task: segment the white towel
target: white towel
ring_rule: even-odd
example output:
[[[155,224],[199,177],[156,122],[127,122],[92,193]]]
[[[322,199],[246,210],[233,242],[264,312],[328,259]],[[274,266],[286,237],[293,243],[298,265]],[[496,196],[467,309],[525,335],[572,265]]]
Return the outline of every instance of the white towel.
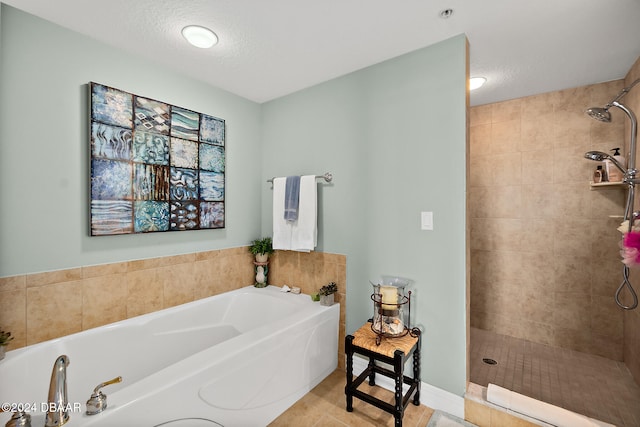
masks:
[[[292,225],[284,219],[284,208],[285,190],[286,178],[282,177],[280,178],[274,178],[273,183],[273,232],[272,245],[273,249],[287,250],[291,250]]]
[[[301,176],[300,183],[300,190],[298,212],[298,219],[294,221],[285,221],[284,216],[284,205],[286,182],[285,177],[274,178],[273,185],[273,234],[272,243],[273,249],[307,252],[314,250],[317,244],[317,186],[315,175]]]
[[[306,252],[314,250],[317,244],[317,184],[315,175],[307,175],[300,178],[300,190],[298,212],[298,219],[292,223],[291,249],[293,250]]]

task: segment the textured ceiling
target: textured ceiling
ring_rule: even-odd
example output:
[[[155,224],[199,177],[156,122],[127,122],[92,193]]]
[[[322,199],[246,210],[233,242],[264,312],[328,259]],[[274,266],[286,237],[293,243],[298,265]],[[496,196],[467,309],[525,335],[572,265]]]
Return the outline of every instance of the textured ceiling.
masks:
[[[487,85],[471,93],[472,106],[577,86],[623,78],[640,54],[640,0],[395,0],[225,0],[6,0],[5,3],[101,41],[158,62],[192,77],[257,102],[264,102],[463,33],[467,36],[470,46],[470,74],[488,77]],[[179,31],[188,23],[210,27],[220,37],[220,44],[204,51],[186,44]],[[453,15],[447,19],[439,18],[441,10],[453,8]]]

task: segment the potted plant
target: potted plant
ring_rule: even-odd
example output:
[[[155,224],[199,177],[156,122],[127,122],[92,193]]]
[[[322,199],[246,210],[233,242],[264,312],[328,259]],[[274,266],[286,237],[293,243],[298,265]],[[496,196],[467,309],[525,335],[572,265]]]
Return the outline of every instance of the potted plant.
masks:
[[[268,256],[274,252],[272,245],[272,241],[271,237],[264,237],[264,238],[253,240],[248,248],[249,252],[255,256],[256,262],[262,263],[266,263],[268,260]]]
[[[335,282],[331,282],[326,285],[321,287],[319,291],[320,299],[320,304],[326,306],[330,306],[334,304],[334,295],[337,291],[337,286]]]
[[[6,332],[2,330],[0,330],[0,360],[4,359],[6,347],[13,338],[10,332]]]

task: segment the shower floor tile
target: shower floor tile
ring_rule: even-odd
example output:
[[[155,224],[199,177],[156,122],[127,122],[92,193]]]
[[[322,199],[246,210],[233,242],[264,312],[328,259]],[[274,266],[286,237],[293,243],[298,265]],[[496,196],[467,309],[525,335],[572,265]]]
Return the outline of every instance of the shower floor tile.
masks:
[[[470,381],[485,387],[492,383],[524,395],[621,427],[640,427],[640,387],[634,381],[628,369],[623,363],[597,356],[566,349],[544,345],[471,327],[470,372]],[[498,364],[492,365],[485,363],[482,359],[494,359]]]

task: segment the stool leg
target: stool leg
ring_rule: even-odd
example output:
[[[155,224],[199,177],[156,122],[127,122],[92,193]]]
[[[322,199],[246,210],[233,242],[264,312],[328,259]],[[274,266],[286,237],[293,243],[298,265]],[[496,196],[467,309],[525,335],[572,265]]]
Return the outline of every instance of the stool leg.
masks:
[[[420,338],[419,338],[416,349],[413,355],[413,379],[416,383],[416,389],[413,400],[413,404],[417,406],[420,405],[420,395],[421,379],[420,377],[421,373],[421,369],[420,362],[421,364],[420,349]]]
[[[346,368],[346,384],[345,388],[346,400],[346,408],[347,412],[353,412],[353,396],[352,392],[353,376],[353,342],[354,337],[351,335],[347,335],[345,339],[345,351],[347,359]]]
[[[375,383],[375,373],[374,369],[375,363],[373,356],[369,358],[368,368],[370,373],[369,376],[369,385],[374,387]]]
[[[393,415],[395,419],[395,427],[402,427],[402,421],[404,409],[402,402],[403,398],[402,390],[404,373],[404,353],[397,349],[394,353],[395,395],[395,406]]]

